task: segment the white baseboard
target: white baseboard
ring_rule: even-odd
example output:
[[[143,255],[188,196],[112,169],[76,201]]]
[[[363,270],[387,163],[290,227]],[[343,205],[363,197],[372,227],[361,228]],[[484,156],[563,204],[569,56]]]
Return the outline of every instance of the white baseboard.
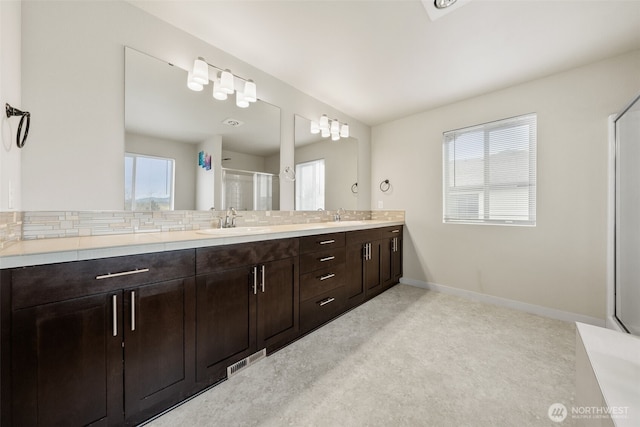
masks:
[[[514,309],[554,319],[571,322],[579,322],[589,324],[596,326],[605,327],[605,320],[579,314],[550,308],[494,296],[438,284],[425,282],[402,277],[400,283],[439,292],[457,296],[473,300]]]

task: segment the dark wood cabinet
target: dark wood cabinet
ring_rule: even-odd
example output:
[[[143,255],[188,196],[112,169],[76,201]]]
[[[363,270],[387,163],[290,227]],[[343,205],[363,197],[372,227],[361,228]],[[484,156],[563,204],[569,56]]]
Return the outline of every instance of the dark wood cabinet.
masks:
[[[12,317],[12,419],[10,424],[15,426],[120,425],[123,419],[122,380],[123,369],[122,358],[122,317],[122,301],[118,294],[104,293],[96,295],[36,306],[15,311]],[[8,425],[3,419],[3,425]]]
[[[11,411],[3,411],[2,425],[54,426],[59,425],[133,425],[158,413],[185,398],[195,383],[192,351],[194,335],[192,318],[194,297],[194,250],[139,256],[75,262],[11,270],[10,276],[12,293],[11,332]],[[162,276],[170,278],[186,274],[192,277],[150,283]],[[86,296],[79,296],[83,288]]]
[[[299,332],[299,304],[298,239],[285,239],[263,242],[198,249],[196,253],[198,275],[197,280],[196,334],[197,378],[200,383],[211,384],[225,378],[227,367],[264,348],[269,352],[293,340]]]
[[[300,244],[301,248],[300,265],[301,274],[300,285],[300,324],[301,332],[305,333],[327,322],[343,312],[346,304],[345,271],[346,252],[345,247],[345,233],[333,233],[323,235],[302,237]]]
[[[350,309],[373,297],[398,282],[402,274],[402,226],[348,232],[346,236],[347,247],[346,256],[347,280],[347,305]]]
[[[124,291],[124,350],[125,422],[130,425],[138,423],[181,401],[190,394],[195,384],[194,323],[195,280],[191,277],[144,286]]]

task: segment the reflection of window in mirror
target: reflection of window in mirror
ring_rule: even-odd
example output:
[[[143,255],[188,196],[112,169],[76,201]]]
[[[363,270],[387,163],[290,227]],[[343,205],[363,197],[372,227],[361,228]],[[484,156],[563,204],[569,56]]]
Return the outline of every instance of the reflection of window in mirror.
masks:
[[[141,155],[129,153],[125,153],[125,210],[174,210],[174,159]]]
[[[296,210],[316,210],[325,208],[325,163],[324,159],[320,159],[312,161],[296,164],[295,199],[295,204]]]

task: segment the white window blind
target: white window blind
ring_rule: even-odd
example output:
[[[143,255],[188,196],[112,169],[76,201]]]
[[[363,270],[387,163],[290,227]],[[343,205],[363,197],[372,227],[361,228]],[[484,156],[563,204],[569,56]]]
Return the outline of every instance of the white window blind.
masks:
[[[445,132],[443,140],[443,218],[445,223],[482,223],[528,225],[535,225],[536,219],[536,139],[537,115],[534,113],[457,130]]]
[[[295,199],[295,210],[313,210],[324,209],[325,199],[325,163],[323,159],[296,164]]]

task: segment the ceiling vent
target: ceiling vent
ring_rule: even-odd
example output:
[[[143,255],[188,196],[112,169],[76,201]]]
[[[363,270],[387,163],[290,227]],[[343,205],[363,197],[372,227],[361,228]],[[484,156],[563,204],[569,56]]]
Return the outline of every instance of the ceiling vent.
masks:
[[[241,121],[236,119],[230,118],[228,118],[224,120],[223,119],[222,123],[229,126],[234,127],[239,127],[243,125],[245,123]]]

